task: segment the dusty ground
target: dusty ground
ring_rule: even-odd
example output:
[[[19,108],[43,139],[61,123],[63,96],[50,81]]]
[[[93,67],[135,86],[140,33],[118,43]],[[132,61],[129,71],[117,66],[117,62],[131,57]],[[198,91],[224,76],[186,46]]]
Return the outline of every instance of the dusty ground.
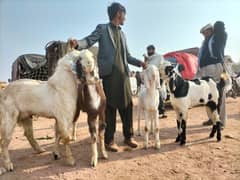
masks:
[[[235,179],[240,179],[240,98],[234,99],[227,99],[228,122],[223,134],[223,142],[217,143],[215,139],[207,139],[210,132],[210,127],[204,127],[200,124],[207,118],[203,107],[194,108],[190,110],[187,131],[187,146],[181,147],[174,142],[176,134],[175,113],[171,110],[167,111],[168,118],[160,121],[161,129],[160,135],[161,143],[161,148],[159,151],[153,148],[155,138],[151,136],[151,147],[148,151],[143,149],[143,137],[135,137],[140,146],[136,149],[130,150],[124,146],[122,142],[121,123],[118,123],[116,137],[116,142],[121,146],[121,151],[117,153],[109,153],[109,160],[100,159],[97,167],[93,168],[89,167],[91,151],[89,134],[85,114],[81,115],[78,127],[78,138],[77,142],[72,144],[73,153],[77,161],[76,167],[72,167],[64,166],[64,159],[54,161],[51,153],[54,134],[53,131],[53,120],[45,119],[41,118],[34,122],[35,136],[43,147],[47,149],[46,153],[36,155],[29,145],[20,127],[16,128],[10,147],[10,152],[15,168],[14,172],[3,175],[0,179],[9,180],[54,179],[109,179],[113,180],[128,179],[138,179],[142,180],[149,179],[174,179],[178,180],[185,179],[224,179],[228,180]],[[136,130],[136,118],[134,126]],[[143,128],[144,121],[141,122]]]

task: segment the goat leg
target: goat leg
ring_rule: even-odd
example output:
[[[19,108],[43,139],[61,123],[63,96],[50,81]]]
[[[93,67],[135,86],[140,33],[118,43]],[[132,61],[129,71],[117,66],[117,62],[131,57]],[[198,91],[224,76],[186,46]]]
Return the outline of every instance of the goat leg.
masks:
[[[24,134],[32,147],[37,153],[41,153],[45,152],[45,149],[42,148],[35,139],[33,133],[33,131],[32,118],[30,118],[22,120],[22,124],[24,129]]]
[[[66,162],[68,165],[73,166],[75,165],[75,160],[72,154],[71,147],[70,149],[70,144],[69,127],[70,127],[67,121],[58,121],[58,128],[60,135],[60,137],[63,143],[65,148],[65,152]],[[70,121],[69,123],[71,123]]]
[[[160,132],[159,128],[159,124],[158,111],[156,111],[154,115],[154,120],[155,124],[154,122],[155,132],[155,143],[156,149],[160,149],[160,141],[159,132]]]
[[[180,145],[185,145],[186,143],[186,121],[183,119],[181,123],[182,131],[181,136]]]
[[[212,128],[212,130],[209,136],[209,138],[213,138],[217,130],[217,125],[213,125]]]
[[[1,144],[2,151],[3,163],[4,167],[0,169],[0,174],[2,174],[6,172],[7,171],[13,171],[13,163],[11,161],[8,149],[9,144],[11,140],[11,138],[6,138],[3,136],[2,135]]]
[[[77,127],[77,121],[74,121],[73,124],[72,131],[72,135],[71,140],[75,142],[77,139],[76,129]]]
[[[137,135],[140,136],[141,136],[140,127],[141,114],[142,110],[141,112],[141,107],[139,107],[138,110],[138,126]]]
[[[65,151],[66,159],[68,165],[73,166],[75,165],[75,161],[73,157],[69,142],[70,142],[70,138],[68,137],[66,137],[63,141],[65,147]]]
[[[60,136],[58,126],[56,121],[55,126],[55,140],[53,154],[55,160],[61,159],[60,158],[59,143],[60,143],[61,137]]]
[[[3,165],[5,167],[0,168],[0,175],[8,171],[13,171],[13,164],[11,161],[9,153],[8,147],[11,141],[12,137],[13,131],[17,122],[18,116],[18,114],[17,113],[13,114],[15,115],[14,117],[10,116],[13,119],[6,118],[9,117],[9,114],[6,113],[5,117],[1,117],[2,122],[1,127],[1,133],[0,138],[1,136],[0,143],[2,151]],[[5,120],[4,124],[3,121],[3,120]]]
[[[221,141],[221,123],[219,120],[216,124],[217,130],[217,141]]]
[[[149,135],[150,125],[149,118],[149,114],[145,109],[144,113],[145,117],[145,149],[148,149]]]
[[[88,114],[88,121],[89,131],[91,135],[91,141],[92,153],[91,162],[91,166],[96,167],[98,160],[97,142],[96,127],[96,121],[97,115],[92,115]]]
[[[99,132],[100,146],[103,157],[103,158],[108,159],[108,155],[106,150],[105,147],[104,136],[106,124],[105,121],[105,112],[103,111],[99,116]]]
[[[1,145],[2,153],[3,163],[4,167],[0,169],[0,175],[6,172],[7,171],[13,171],[13,163],[11,161],[9,153],[8,147],[10,143],[12,134],[11,132],[6,132],[9,130],[3,130],[1,133]]]
[[[175,120],[177,121],[177,128],[178,134],[176,138],[175,142],[179,142],[181,139],[181,129],[179,120]]]
[[[151,117],[150,121],[151,125],[150,127],[151,127],[150,133],[151,135],[155,133],[153,132],[154,130],[153,131],[154,127],[153,129],[154,125],[153,123],[155,122],[152,122],[156,120],[153,120],[153,117],[151,115],[150,119]],[[155,116],[154,115],[154,117],[155,117]]]

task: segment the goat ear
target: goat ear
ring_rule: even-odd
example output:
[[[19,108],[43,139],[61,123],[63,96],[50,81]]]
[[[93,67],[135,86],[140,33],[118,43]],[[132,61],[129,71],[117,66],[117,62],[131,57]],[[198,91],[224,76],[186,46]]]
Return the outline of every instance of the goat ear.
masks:
[[[179,64],[178,67],[178,71],[181,72],[185,69],[183,64]]]
[[[172,66],[166,66],[165,69],[165,73],[168,77],[169,76],[174,67]]]

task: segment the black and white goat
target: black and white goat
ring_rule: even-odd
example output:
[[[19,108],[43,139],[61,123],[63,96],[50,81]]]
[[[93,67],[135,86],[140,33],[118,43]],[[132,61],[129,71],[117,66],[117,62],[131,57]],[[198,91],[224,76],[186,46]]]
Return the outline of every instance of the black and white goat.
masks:
[[[186,124],[188,116],[188,110],[189,108],[203,103],[206,107],[207,114],[209,118],[213,121],[213,125],[212,130],[210,134],[210,138],[214,137],[214,136],[217,131],[217,140],[220,141],[221,139],[221,127],[218,110],[218,106],[219,94],[217,84],[214,80],[209,77],[201,78],[203,79],[189,80],[184,80],[181,76],[180,72],[184,69],[183,65],[178,65],[174,68],[173,66],[169,65],[164,67],[160,73],[162,78],[166,79],[170,93],[170,100],[173,107],[176,113],[177,119],[177,123],[178,135],[176,138],[176,142],[180,142],[181,145],[184,145],[186,142]]]

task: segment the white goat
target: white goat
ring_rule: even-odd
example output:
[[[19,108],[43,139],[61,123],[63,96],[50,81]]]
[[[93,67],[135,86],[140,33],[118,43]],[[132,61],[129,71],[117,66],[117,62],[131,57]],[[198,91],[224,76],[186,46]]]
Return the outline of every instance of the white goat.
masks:
[[[161,148],[160,147],[160,146],[159,131],[160,133],[159,124],[158,112],[159,98],[159,91],[160,85],[159,72],[157,67],[153,65],[149,65],[142,73],[144,82],[144,87],[141,88],[139,94],[138,111],[139,109],[138,116],[138,131],[140,134],[140,115],[142,110],[144,112],[145,122],[145,147],[147,150],[148,146],[149,137],[150,125],[151,121],[153,121],[152,125],[153,124],[155,132],[155,144],[157,149]]]
[[[33,115],[41,116],[56,119],[56,128],[55,126],[56,139],[54,151],[55,158],[59,158],[59,149],[58,144],[61,139],[65,147],[66,162],[70,165],[74,165],[75,161],[72,155],[69,143],[70,139],[69,133],[69,129],[72,125],[73,120],[75,115],[78,92],[77,91],[77,77],[72,69],[72,64],[85,56],[82,55],[86,52],[81,52],[74,50],[66,55],[58,61],[57,67],[54,74],[46,82],[27,79],[18,80],[10,83],[4,90],[0,91],[0,127],[1,139],[0,143],[3,157],[4,167],[0,169],[0,174],[4,173],[4,172],[13,170],[13,165],[10,159],[8,148],[15,127],[17,123],[22,125],[24,129],[24,134],[27,138],[33,149],[40,153],[44,151],[35,140],[33,135],[32,118]]]
[[[217,140],[220,141],[221,139],[221,126],[219,118],[218,109],[218,103],[219,93],[217,87],[217,85],[214,80],[208,77],[194,80],[190,81],[182,79],[180,72],[185,68],[181,65],[177,65],[175,68],[171,66],[167,66],[163,66],[161,73],[161,77],[167,78],[168,86],[170,93],[170,100],[173,107],[176,113],[177,119],[177,123],[178,135],[176,139],[176,143],[180,141],[181,146],[186,143],[186,123],[188,116],[188,110],[189,108],[197,105],[202,104],[206,105],[206,109],[208,117],[213,121],[213,127],[211,132],[210,137],[213,137],[217,130]]]

